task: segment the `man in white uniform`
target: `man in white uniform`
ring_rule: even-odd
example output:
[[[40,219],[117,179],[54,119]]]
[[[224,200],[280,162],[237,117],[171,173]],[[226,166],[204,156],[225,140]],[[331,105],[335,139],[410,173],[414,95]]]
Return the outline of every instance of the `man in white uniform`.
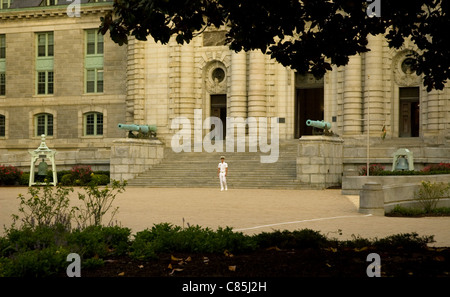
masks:
[[[220,181],[221,191],[223,191],[225,187],[225,191],[227,191],[227,187],[226,178],[228,169],[228,165],[225,161],[224,163],[225,156],[221,156],[221,161],[218,165],[218,176]]]

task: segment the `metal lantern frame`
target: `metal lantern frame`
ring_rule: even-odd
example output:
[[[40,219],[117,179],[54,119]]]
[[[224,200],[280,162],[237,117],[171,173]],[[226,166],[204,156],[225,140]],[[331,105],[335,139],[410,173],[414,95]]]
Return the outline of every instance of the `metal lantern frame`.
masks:
[[[50,160],[52,167],[53,181],[49,183],[56,187],[57,183],[57,174],[56,170],[55,159],[56,151],[48,148],[45,142],[45,136],[43,133],[41,136],[41,143],[39,147],[35,150],[29,152],[31,156],[30,173],[29,186],[36,185],[42,185],[46,183],[35,182],[35,164],[37,160],[46,158]]]

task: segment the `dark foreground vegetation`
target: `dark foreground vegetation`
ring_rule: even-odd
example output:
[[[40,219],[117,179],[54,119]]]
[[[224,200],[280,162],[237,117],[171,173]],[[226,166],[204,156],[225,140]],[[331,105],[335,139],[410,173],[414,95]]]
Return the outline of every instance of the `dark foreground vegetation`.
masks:
[[[429,243],[433,242],[433,236],[419,236],[415,233],[401,234],[379,239],[354,238],[346,241],[328,238],[318,232],[308,229],[293,231],[275,231],[251,236],[233,231],[229,228],[220,228],[216,231],[198,226],[181,227],[163,223],[133,234],[129,228],[119,227],[90,226],[82,230],[67,231],[62,226],[10,229],[5,236],[0,238],[0,276],[25,277],[67,277],[66,269],[72,263],[66,259],[69,253],[77,253],[81,258],[81,277],[171,277],[175,276],[190,277],[301,277],[322,276],[367,277],[367,273],[376,269],[368,255],[375,253],[380,256],[379,276],[392,277],[450,277],[450,247],[429,247]]]

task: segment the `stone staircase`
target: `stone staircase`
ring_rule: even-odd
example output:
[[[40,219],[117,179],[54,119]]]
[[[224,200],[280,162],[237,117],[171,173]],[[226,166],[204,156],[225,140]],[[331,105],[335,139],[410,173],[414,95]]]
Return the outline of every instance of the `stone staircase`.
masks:
[[[282,142],[280,141],[278,162],[272,163],[260,163],[260,156],[269,153],[253,152],[235,152],[211,153],[185,152],[175,153],[170,148],[166,148],[164,160],[159,164],[154,166],[149,170],[141,174],[134,179],[128,182],[128,186],[145,187],[175,187],[180,188],[187,187],[214,188],[220,188],[219,180],[217,176],[217,166],[220,161],[220,156],[225,154],[225,161],[229,164],[227,182],[229,189],[240,188],[261,188],[284,189],[296,189],[300,188],[300,184],[296,179],[296,168],[297,140],[287,140]]]

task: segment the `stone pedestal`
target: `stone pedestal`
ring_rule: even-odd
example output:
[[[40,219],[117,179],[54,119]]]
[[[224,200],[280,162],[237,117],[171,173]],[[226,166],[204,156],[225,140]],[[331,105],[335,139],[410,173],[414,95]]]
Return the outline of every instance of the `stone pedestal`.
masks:
[[[360,202],[359,211],[360,213],[377,215],[384,216],[385,212],[384,207],[384,193],[381,184],[372,182],[364,184],[360,194]]]
[[[322,188],[322,189],[341,185],[343,166],[343,153],[342,155],[343,141],[341,138],[332,136],[302,136],[299,140],[297,156],[297,179],[300,183],[313,188]]]
[[[114,140],[111,150],[110,173],[111,179],[123,181],[132,179],[149,169],[152,165],[160,163],[164,156],[164,146],[162,142],[156,139],[140,139],[127,138],[123,139]]]

